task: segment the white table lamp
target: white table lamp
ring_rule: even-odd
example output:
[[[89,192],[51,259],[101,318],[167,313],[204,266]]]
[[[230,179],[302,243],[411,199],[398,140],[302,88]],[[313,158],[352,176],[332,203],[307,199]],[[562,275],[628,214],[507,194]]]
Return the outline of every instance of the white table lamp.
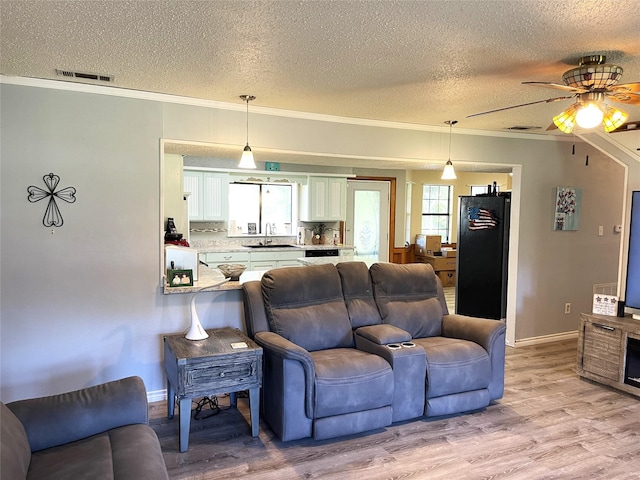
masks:
[[[194,341],[199,340],[204,340],[209,336],[202,326],[197,313],[196,304],[196,296],[203,291],[212,287],[216,287],[225,283],[230,280],[227,278],[219,282],[205,287],[204,287],[193,294],[190,302],[190,310],[191,324],[185,336],[186,339]]]

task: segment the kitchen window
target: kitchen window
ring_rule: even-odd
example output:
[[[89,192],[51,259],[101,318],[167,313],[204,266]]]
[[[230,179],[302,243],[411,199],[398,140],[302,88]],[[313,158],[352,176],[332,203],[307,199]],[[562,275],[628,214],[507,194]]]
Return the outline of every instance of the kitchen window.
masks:
[[[440,235],[443,243],[449,243],[451,228],[452,192],[452,186],[448,185],[423,185],[422,208],[422,218],[421,233],[427,235]]]
[[[236,183],[229,183],[229,236],[249,234],[249,224],[256,224],[256,235],[293,235],[292,229],[295,199],[295,190],[291,184]]]

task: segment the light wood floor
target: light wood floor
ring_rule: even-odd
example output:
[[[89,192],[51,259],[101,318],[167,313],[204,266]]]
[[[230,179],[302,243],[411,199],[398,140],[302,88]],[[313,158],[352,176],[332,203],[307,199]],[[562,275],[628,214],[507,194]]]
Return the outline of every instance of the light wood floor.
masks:
[[[304,440],[284,443],[278,440],[265,422],[261,423],[259,438],[250,437],[246,400],[240,399],[238,409],[225,410],[205,420],[192,420],[189,450],[183,454],[178,451],[178,417],[167,421],[165,401],[151,404],[151,424],[160,438],[166,464],[172,479],[274,479],[464,479],[640,479],[640,399],[579,378],[575,374],[576,340],[516,348],[508,348],[504,399],[479,412],[431,420],[418,419],[364,434],[323,441]]]

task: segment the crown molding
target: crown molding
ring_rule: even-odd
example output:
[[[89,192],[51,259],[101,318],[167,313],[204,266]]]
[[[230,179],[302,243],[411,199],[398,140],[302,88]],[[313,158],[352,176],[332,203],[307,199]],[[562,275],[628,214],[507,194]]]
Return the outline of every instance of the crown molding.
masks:
[[[27,77],[0,75],[0,84],[21,86],[95,94],[193,106],[233,111],[245,112],[245,105],[190,97],[108,86],[62,80],[55,80]],[[442,133],[447,127],[347,117],[255,106],[251,106],[251,113],[290,118],[363,126]],[[565,137],[517,132],[506,132],[457,128],[452,134],[545,141],[571,141],[574,139]]]

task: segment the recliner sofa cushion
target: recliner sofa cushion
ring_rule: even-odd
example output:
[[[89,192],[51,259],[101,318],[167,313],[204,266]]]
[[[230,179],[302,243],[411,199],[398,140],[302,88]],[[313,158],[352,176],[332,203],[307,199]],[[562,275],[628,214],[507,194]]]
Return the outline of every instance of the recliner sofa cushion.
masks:
[[[75,442],[39,451],[33,454],[28,476],[29,480],[74,480],[88,478],[92,480],[134,479],[139,480],[155,480],[167,477],[162,457],[162,453],[155,433],[151,427],[141,424],[135,424],[116,428]]]
[[[344,299],[339,275],[335,266],[330,264],[316,266],[281,268],[268,271],[262,276],[262,290],[271,331],[276,333],[307,350],[312,351],[333,348],[351,347],[353,343],[352,329]]]
[[[114,480],[113,463],[109,434],[106,432],[74,442],[38,451],[33,454],[29,475],[29,479],[40,480],[69,480],[87,478],[94,480]]]
[[[443,312],[437,289],[437,277],[433,272],[431,265],[418,263],[401,265],[376,263],[370,267],[371,278],[373,286],[375,299],[384,323],[391,324],[408,332],[415,338],[435,336],[441,335]]]
[[[382,322],[373,294],[373,288],[368,268],[365,262],[343,262],[336,265],[338,271],[341,279],[342,289],[350,320],[353,329],[363,326],[378,324]]]
[[[393,372],[388,362],[379,356],[354,349],[332,349],[310,352],[315,368],[315,418],[319,418],[379,408],[392,405],[394,390]]]
[[[415,339],[412,341],[425,349],[427,364],[426,382],[427,386],[426,393],[427,399],[446,395],[483,389],[487,388],[490,382],[492,373],[491,361],[487,352],[477,343],[465,340],[443,337],[432,337]]]
[[[15,479],[26,478],[29,467],[31,456],[31,450],[25,430],[21,422],[10,410],[4,403],[0,402],[0,439],[1,445],[0,449],[1,455],[0,472],[4,478],[11,479]]]

